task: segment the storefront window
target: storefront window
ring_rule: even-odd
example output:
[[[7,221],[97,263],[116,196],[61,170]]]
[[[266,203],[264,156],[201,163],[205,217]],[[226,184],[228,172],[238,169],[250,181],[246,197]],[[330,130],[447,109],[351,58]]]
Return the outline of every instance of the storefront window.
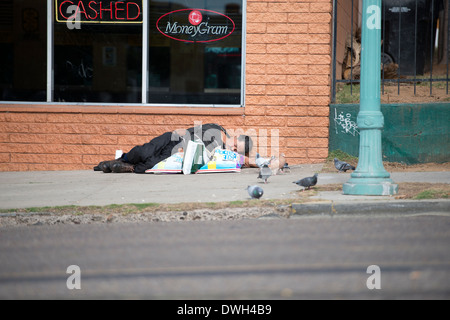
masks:
[[[149,91],[148,100],[152,103],[197,104],[241,104],[242,20],[242,1],[207,0],[164,1],[150,1],[149,46]]]
[[[47,19],[46,2],[33,0],[1,0],[0,6],[0,100],[7,101],[45,101],[46,97],[46,71],[47,51],[46,46],[47,40],[46,23]]]
[[[141,102],[142,56],[142,1],[90,1],[86,0],[78,1],[72,1],[56,0],[56,16],[54,28],[54,99],[58,102],[75,102],[136,103]]]
[[[41,101],[61,103],[131,103],[193,105],[242,105],[243,95],[242,0],[169,0],[165,1],[141,0],[50,0],[46,1],[26,0],[0,0],[0,101]]]

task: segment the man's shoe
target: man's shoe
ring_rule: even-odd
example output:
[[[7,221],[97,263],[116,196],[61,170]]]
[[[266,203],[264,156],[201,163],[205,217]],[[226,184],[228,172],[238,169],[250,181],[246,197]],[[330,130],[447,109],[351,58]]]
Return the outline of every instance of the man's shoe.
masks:
[[[111,173],[112,171],[112,164],[117,161],[116,160],[113,160],[109,161],[104,161],[99,163],[98,167],[105,173]]]
[[[132,164],[121,161],[117,161],[112,164],[111,167],[112,172],[117,173],[130,173],[134,172],[134,167]]]

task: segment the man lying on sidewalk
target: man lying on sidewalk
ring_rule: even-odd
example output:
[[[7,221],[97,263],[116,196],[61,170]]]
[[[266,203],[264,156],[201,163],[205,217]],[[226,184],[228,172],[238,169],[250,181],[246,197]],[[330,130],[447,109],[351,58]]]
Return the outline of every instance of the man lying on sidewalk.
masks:
[[[114,160],[100,162],[94,169],[96,171],[122,173],[128,172],[143,173],[148,169],[152,168],[158,163],[166,159],[175,153],[180,151],[180,148],[184,150],[189,140],[201,139],[210,153],[217,147],[237,152],[245,156],[245,162],[242,166],[250,166],[249,155],[253,145],[252,138],[246,135],[242,135],[231,137],[224,128],[216,124],[205,124],[200,126],[194,127],[187,129],[176,130],[172,132],[167,132],[153,139],[147,143],[133,147],[129,152],[123,154],[121,158]]]

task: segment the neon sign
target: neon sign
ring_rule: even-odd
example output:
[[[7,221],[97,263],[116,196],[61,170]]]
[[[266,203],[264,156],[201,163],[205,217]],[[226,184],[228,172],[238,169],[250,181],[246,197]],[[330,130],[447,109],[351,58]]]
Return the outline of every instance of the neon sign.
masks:
[[[211,42],[221,40],[231,35],[235,29],[235,23],[231,18],[221,13],[215,11],[203,9],[180,9],[162,15],[157,21],[156,26],[159,32],[165,36],[174,40],[185,42]]]
[[[56,11],[56,21],[59,22],[65,23],[72,20],[75,20],[81,23],[107,23],[111,24],[124,23],[128,23],[137,24],[142,23],[142,0],[124,1],[119,1],[105,0],[101,1],[79,0],[55,0]]]

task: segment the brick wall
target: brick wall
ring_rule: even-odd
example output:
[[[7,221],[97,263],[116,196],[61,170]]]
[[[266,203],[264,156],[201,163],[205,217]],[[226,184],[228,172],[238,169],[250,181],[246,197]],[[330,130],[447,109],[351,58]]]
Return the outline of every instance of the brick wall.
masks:
[[[322,162],[328,154],[328,120],[330,97],[331,44],[331,20],[332,0],[286,1],[273,1],[247,0],[246,108],[245,113],[245,126],[278,128],[280,135],[280,152],[284,152],[291,164]]]
[[[0,104],[0,171],[55,170],[75,170],[90,169],[100,161],[114,158],[115,149],[129,150],[135,145],[144,143],[164,132],[193,126],[194,121],[219,123],[228,129],[241,129],[248,133],[255,133],[261,136],[256,142],[263,154],[278,150],[285,153],[290,164],[323,162],[328,152],[328,121],[330,96],[331,44],[331,22],[332,0],[306,0],[300,1],[278,0],[247,0],[246,69],[245,108],[194,108],[115,106],[26,105]],[[272,139],[273,135],[278,133],[280,138]]]

